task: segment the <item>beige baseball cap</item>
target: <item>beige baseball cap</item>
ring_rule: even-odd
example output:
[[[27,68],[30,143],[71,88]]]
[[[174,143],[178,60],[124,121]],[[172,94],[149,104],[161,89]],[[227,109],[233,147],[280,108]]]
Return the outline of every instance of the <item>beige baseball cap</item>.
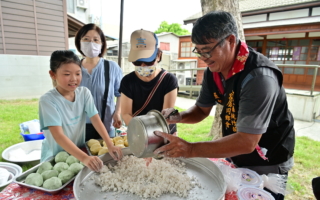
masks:
[[[142,30],[137,30],[132,33],[130,42],[131,44],[131,48],[129,54],[128,61],[130,62],[139,61],[146,62],[150,62],[154,60],[156,58],[158,50],[157,45],[158,47],[158,40],[157,36],[153,32],[141,29]]]

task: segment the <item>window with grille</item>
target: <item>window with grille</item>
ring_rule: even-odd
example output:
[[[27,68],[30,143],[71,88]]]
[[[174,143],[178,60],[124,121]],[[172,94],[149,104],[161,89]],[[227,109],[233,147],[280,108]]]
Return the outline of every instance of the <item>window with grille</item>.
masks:
[[[195,45],[193,43],[189,42],[181,42],[180,45],[180,57],[196,57],[192,51],[194,49]]]
[[[320,65],[320,39],[317,38],[313,39],[308,39],[302,38],[304,39],[289,39],[267,40],[266,43],[266,56],[276,64],[299,64],[303,65],[307,64],[312,65]],[[301,75],[306,74],[308,75],[313,72],[313,69],[299,68],[294,68],[286,67],[282,70],[284,74],[292,74]],[[259,52],[262,52],[263,41],[247,41],[248,46],[250,46]]]

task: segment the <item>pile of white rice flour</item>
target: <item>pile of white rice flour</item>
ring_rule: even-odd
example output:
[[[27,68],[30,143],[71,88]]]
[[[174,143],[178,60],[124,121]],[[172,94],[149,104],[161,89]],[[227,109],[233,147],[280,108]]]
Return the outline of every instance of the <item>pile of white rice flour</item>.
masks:
[[[201,187],[197,181],[196,181],[194,176],[190,177],[187,175],[186,170],[185,163],[173,158],[164,158],[160,160],[153,159],[149,166],[146,166],[146,162],[144,159],[135,157],[131,155],[129,156],[124,156],[122,160],[117,162],[116,166],[107,165],[109,166],[104,165],[99,175],[94,176],[95,183],[101,187],[103,191],[107,191],[123,193],[130,193],[135,194],[143,198],[157,198],[166,193],[175,193],[180,197],[188,197],[188,191],[197,186]]]

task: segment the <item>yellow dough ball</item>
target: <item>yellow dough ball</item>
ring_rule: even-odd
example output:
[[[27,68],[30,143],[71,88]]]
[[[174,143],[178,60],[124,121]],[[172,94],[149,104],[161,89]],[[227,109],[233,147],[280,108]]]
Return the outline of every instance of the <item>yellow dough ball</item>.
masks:
[[[90,150],[91,154],[96,155],[97,155],[99,151],[102,147],[101,147],[100,143],[97,143],[93,144],[90,148]]]
[[[128,141],[126,139],[124,142],[124,146],[127,147],[129,146]]]
[[[117,140],[115,143],[115,145],[120,145],[120,144],[124,145],[124,140],[120,139],[122,140]]]
[[[103,147],[99,150],[98,155],[101,155],[109,152],[107,147]]]
[[[103,148],[104,147],[108,147],[107,146],[105,142],[104,140],[102,143]],[[110,139],[111,142],[114,146],[114,142],[113,139]]]
[[[94,139],[90,139],[87,143],[87,145],[91,148],[92,145],[97,143],[100,144],[98,140]]]
[[[118,144],[120,145],[114,145],[122,148],[124,148],[126,147],[122,144]]]
[[[113,138],[114,145],[116,142],[116,141],[121,140],[123,140],[122,137],[118,136],[116,137]]]

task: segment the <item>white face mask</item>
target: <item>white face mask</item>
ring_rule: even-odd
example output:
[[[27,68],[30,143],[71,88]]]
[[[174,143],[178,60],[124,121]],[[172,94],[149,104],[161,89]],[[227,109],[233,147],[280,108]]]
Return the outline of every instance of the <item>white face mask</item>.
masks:
[[[156,65],[151,65],[153,66],[145,66],[143,67],[139,66],[135,66],[135,70],[140,76],[147,77],[154,73],[154,72],[156,69]]]
[[[81,42],[81,50],[84,54],[86,57],[95,58],[93,57],[98,57],[101,52],[101,46],[103,45],[92,42]]]

